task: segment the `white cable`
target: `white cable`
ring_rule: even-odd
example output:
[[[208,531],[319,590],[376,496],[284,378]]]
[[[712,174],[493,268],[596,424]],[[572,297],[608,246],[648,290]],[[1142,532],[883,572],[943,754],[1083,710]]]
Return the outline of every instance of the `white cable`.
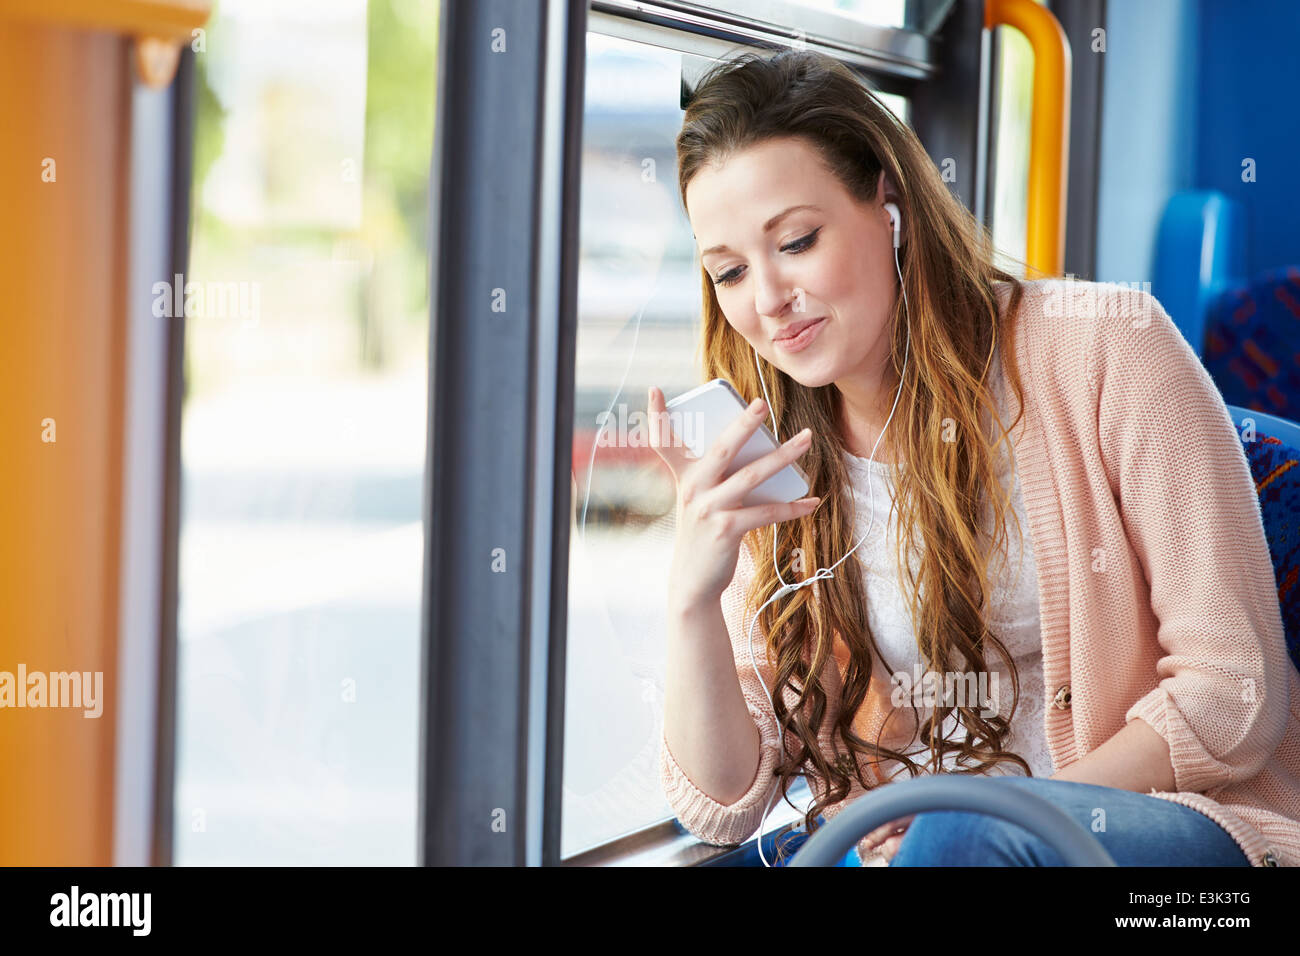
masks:
[[[751,665],[768,699],[778,734],[778,759],[785,759],[783,732],[775,714],[774,701],[756,665],[753,644],[754,630],[762,610],[778,598],[820,580],[827,580],[834,577],[833,570],[856,551],[869,533],[874,522],[874,482],[869,481],[870,503],[868,528],[851,550],[828,568],[823,568],[804,580],[789,585],[783,578],[777,562],[775,525],[773,536],[773,561],[777,577],[782,585],[755,613],[749,629],[749,650]],[[905,287],[898,258],[898,248],[895,244],[894,258],[904,305],[904,321],[907,334],[903,370],[893,406],[870,457],[872,461],[895,410],[901,393],[910,347],[910,328],[907,324],[908,306]],[[758,833],[758,849],[763,866],[771,867],[763,854],[763,827],[778,788],[774,788],[761,818]],[[771,403],[762,374],[756,349],[754,349],[756,365],[769,412],[772,416],[773,432],[779,444],[780,440]]]
[[[588,474],[580,532],[580,537],[585,545],[585,527],[596,454],[600,439],[603,435],[612,415],[614,406],[626,382],[635,353],[641,321],[645,308],[657,289],[662,273],[658,273],[651,290],[638,311],[632,347],[622,378],[609,407],[606,411],[606,421],[594,438]]]

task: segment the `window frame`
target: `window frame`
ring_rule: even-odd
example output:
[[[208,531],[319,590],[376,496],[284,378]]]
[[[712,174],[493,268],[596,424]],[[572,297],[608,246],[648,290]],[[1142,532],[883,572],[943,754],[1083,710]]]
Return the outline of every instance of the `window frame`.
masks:
[[[185,381],[184,361],[186,317],[182,315],[165,322],[166,360],[163,485],[160,504],[162,531],[158,651],[157,656],[156,747],[154,755],[151,864],[155,866],[174,866],[177,726],[179,595],[179,548],[181,525],[181,438]],[[196,113],[194,52],[184,45],[179,60],[171,104],[172,144],[170,187],[170,227],[168,276],[189,272],[193,158]]]
[[[418,855],[420,865],[553,865],[558,863],[563,731],[564,650],[567,623],[568,461],[560,450],[571,445],[577,280],[577,235],[586,6],[579,0],[523,4],[510,0],[443,0],[440,11],[438,82],[430,195],[430,355],[422,617]],[[504,290],[506,312],[492,312],[494,290]],[[493,573],[494,559],[504,557],[506,573]]]

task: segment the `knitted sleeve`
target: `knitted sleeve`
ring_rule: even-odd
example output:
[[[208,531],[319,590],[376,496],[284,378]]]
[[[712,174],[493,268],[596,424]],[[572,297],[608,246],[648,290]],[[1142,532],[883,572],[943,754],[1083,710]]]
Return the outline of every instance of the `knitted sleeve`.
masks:
[[[751,665],[748,638],[752,616],[744,613],[744,594],[755,569],[747,547],[741,546],[736,575],[722,597],[722,606],[744,699],[760,733],[760,758],[755,777],[748,791],[732,804],[721,804],[699,789],[678,764],[661,735],[660,768],[663,791],[679,822],[702,841],[716,845],[739,845],[753,836],[778,784],[773,772],[778,760],[778,737],[772,707]],[[773,690],[774,671],[767,665],[764,654],[765,640],[761,627],[754,627],[754,657],[770,694]]]
[[[1094,343],[1090,365],[1102,461],[1129,540],[1147,579],[1161,650],[1152,688],[1126,711],[1125,721],[1141,717],[1169,743],[1177,790],[1202,793],[1255,775],[1281,743],[1287,720],[1287,661],[1278,600],[1257,495],[1237,433],[1217,387],[1165,310],[1150,294],[1102,286],[1098,297]]]

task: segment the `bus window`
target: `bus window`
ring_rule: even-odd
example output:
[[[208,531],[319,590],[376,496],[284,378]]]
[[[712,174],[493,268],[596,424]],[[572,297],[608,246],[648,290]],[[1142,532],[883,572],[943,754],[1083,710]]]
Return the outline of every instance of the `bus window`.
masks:
[[[665,617],[663,603],[674,540],[675,500],[673,478],[647,442],[644,420],[647,386],[655,384],[670,398],[701,383],[698,363],[701,275],[696,246],[678,195],[674,140],[681,126],[680,89],[683,55],[670,49],[594,33],[587,36],[573,457],[573,524],[571,529],[561,857],[569,857],[673,816],[660,787],[658,764],[662,716]],[[905,120],[910,102],[903,96],[876,94]]]
[[[182,510],[179,577],[177,768],[173,857],[178,864],[414,864],[416,856],[418,685],[427,365],[426,214],[436,56],[436,0],[333,0],[304,7],[292,0],[222,0],[208,25],[205,51],[197,55],[196,134],[192,251],[185,289],[187,387],[182,420]]]
[[[701,294],[693,272],[694,243],[676,193],[674,139],[680,124],[680,53],[589,32],[584,125],[573,462],[575,502],[571,547],[561,857],[569,856],[672,815],[658,785],[657,721],[661,719],[664,573],[672,554],[672,475],[659,476],[649,465],[655,453],[632,431],[631,414],[646,407],[642,397],[653,380],[670,394],[690,384]]]
[[[909,0],[790,0],[780,5],[780,13],[788,15],[787,6],[812,8],[837,14],[875,26],[902,28],[909,25],[905,19]],[[752,0],[713,0],[705,5],[715,9],[757,16],[769,11],[772,5]]]

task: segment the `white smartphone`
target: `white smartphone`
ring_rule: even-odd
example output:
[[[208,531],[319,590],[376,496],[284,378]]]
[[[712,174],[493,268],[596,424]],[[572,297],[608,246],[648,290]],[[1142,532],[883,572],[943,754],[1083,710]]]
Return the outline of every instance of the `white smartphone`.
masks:
[[[743,399],[728,380],[717,378],[664,403],[670,423],[676,435],[695,457],[702,458],[727,426],[747,410],[749,403]],[[756,486],[744,499],[743,506],[792,502],[809,496],[810,483],[807,475],[798,465],[792,463]],[[779,448],[779,444],[766,425],[762,422],[733,459],[726,473],[727,478],[741,468]]]

